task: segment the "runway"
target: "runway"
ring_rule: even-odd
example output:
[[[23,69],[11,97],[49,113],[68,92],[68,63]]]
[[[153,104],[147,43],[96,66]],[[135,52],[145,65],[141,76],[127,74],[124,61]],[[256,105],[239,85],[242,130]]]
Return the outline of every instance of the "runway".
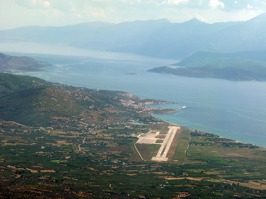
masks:
[[[169,129],[167,134],[158,152],[156,156],[152,158],[152,160],[157,161],[166,161],[168,160],[167,155],[172,143],[174,139],[178,129],[180,129],[180,127],[176,126],[169,126]]]

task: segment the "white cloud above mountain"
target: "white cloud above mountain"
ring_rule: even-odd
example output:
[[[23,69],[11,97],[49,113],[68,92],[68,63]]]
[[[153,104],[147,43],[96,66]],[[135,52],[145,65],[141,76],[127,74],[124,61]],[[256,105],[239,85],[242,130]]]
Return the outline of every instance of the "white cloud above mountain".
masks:
[[[218,9],[218,8],[223,9],[224,7],[224,3],[218,0],[210,0],[209,3],[209,5],[211,8]]]
[[[180,0],[7,0],[0,0],[0,29],[4,29],[29,25],[64,25],[87,22],[90,21],[102,21],[118,23],[124,21],[141,20],[166,18],[173,22],[181,22],[189,20],[192,18],[198,18],[210,23],[226,21],[246,20],[266,11],[266,0]]]
[[[167,3],[169,5],[176,5],[185,4],[189,2],[189,0],[169,0],[164,3]]]

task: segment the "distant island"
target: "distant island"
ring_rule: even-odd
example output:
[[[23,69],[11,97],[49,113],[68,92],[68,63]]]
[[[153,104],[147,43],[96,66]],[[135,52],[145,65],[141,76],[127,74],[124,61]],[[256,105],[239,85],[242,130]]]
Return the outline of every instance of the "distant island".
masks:
[[[50,66],[48,65],[50,64],[38,61],[37,61],[31,58],[23,56],[21,57],[8,55],[1,53],[0,54],[0,72],[4,72],[8,73],[12,72],[29,71],[40,71],[42,67]]]
[[[248,51],[250,52],[228,53],[199,52],[179,62],[170,66],[164,66],[151,69],[150,72],[163,73],[172,74],[181,76],[203,78],[214,78],[230,80],[237,81],[266,81],[266,51]]]

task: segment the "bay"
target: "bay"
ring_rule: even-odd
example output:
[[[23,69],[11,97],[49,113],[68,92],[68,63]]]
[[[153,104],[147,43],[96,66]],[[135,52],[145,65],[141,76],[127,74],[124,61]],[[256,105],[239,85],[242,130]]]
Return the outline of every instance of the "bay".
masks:
[[[173,114],[161,115],[154,115],[169,122],[217,134],[224,137],[233,139],[266,147],[266,82],[238,82],[215,79],[209,79],[191,78],[147,72],[147,70],[156,67],[174,63],[178,60],[170,60],[158,59],[133,55],[113,53],[107,53],[99,54],[99,51],[96,56],[66,56],[44,55],[31,55],[33,58],[53,64],[53,65],[40,72],[28,72],[23,74],[39,77],[48,81],[61,83],[69,85],[96,89],[115,90],[130,92],[142,98],[150,98],[164,100],[177,103],[179,105],[188,107]]]

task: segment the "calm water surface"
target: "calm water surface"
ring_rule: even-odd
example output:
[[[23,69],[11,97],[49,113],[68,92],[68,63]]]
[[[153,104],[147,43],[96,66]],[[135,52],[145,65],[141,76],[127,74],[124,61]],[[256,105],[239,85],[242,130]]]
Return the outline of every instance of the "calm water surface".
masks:
[[[70,85],[91,88],[114,90],[120,90],[130,92],[140,97],[166,100],[187,106],[187,109],[181,110],[176,113],[167,115],[155,115],[158,117],[170,122],[194,128],[205,131],[212,132],[221,136],[259,145],[266,147],[266,82],[237,82],[213,79],[206,79],[188,78],[170,75],[151,73],[146,71],[149,69],[176,62],[172,60],[165,60],[134,56],[124,55],[123,54],[114,56],[110,54],[99,57],[76,57],[37,55],[32,56],[39,60],[46,61],[54,65],[41,72],[27,73],[26,74],[42,78],[49,81],[62,83]]]

